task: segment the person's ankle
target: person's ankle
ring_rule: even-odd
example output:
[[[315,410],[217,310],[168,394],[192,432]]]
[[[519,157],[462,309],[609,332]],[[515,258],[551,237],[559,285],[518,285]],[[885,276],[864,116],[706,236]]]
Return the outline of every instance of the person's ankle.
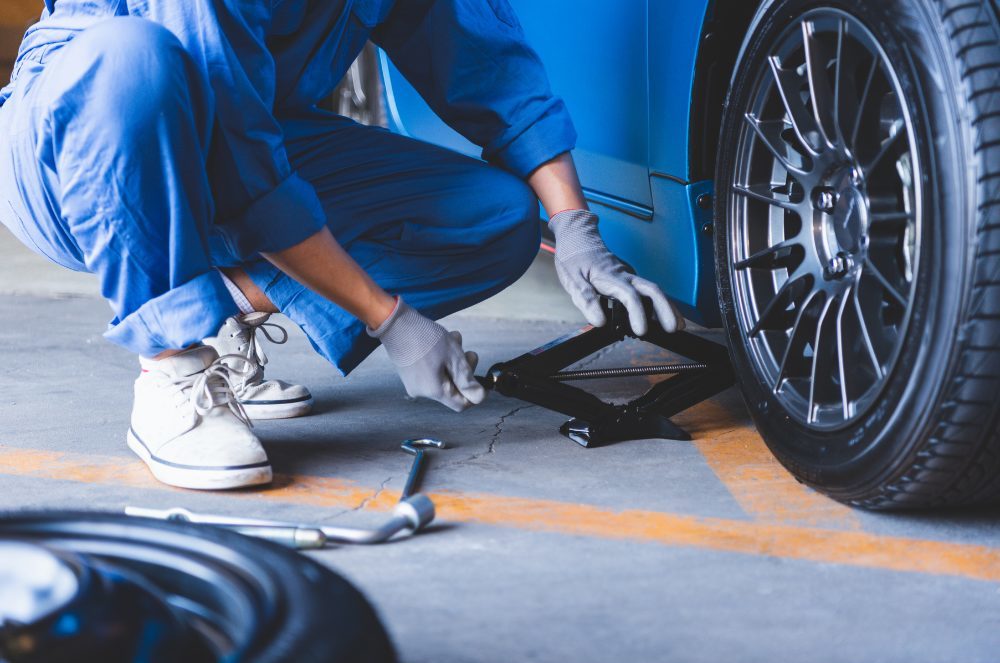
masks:
[[[173,357],[201,344],[194,344],[182,349],[176,349],[166,350],[152,357],[146,358],[155,361],[157,361]]]
[[[281,312],[267,296],[241,268],[219,268],[218,270],[223,276],[227,286],[241,310],[241,313],[255,312],[274,313]],[[252,311],[245,311],[241,301],[249,305]]]

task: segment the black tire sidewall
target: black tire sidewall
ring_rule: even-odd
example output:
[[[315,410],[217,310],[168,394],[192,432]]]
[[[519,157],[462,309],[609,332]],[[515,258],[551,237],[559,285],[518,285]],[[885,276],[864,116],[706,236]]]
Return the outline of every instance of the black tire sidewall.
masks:
[[[938,416],[940,397],[956,362],[957,330],[970,285],[969,250],[975,238],[974,214],[968,207],[975,179],[967,155],[970,136],[958,102],[961,80],[935,12],[922,0],[887,0],[877,3],[854,0],[774,0],[761,7],[744,47],[725,108],[718,168],[716,258],[720,306],[740,387],[757,428],[772,451],[798,478],[842,500],[861,500],[871,496],[910,467]],[[923,223],[917,293],[900,358],[876,404],[851,426],[831,434],[808,428],[789,416],[753,368],[736,319],[729,259],[729,209],[739,133],[757,67],[765,63],[768,48],[787,26],[812,8],[835,7],[858,17],[879,40],[897,71],[914,128],[923,186]]]
[[[199,560],[196,564],[217,564],[221,573],[250,578],[265,591],[267,602],[260,596],[246,596],[247,604],[254,605],[260,614],[246,617],[260,620],[253,649],[240,658],[248,663],[276,663],[288,661],[307,663],[389,663],[396,660],[390,640],[375,610],[362,593],[343,577],[301,554],[270,542],[248,537],[220,528],[174,521],[170,522],[105,513],[49,511],[13,513],[0,518],[0,539],[18,539],[73,551],[79,547],[74,541],[82,541],[85,546],[100,548],[100,544],[122,542],[135,547],[166,551]],[[186,569],[177,569],[176,585],[183,586]],[[100,553],[86,553],[113,565],[117,562]]]

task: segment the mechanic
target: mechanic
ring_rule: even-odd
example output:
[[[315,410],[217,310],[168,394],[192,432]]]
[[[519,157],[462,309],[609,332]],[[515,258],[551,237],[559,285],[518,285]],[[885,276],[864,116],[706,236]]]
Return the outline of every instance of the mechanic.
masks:
[[[267,455],[249,427],[250,419],[302,415],[313,401],[307,388],[264,378],[258,331],[279,342],[264,326],[269,313],[282,312],[302,328],[317,351],[346,375],[382,343],[411,397],[427,397],[458,411],[483,401],[484,391],[474,378],[477,356],[462,349],[462,337],[433,321],[503,291],[527,269],[539,245],[539,200],[551,218],[559,280],[591,324],[604,324],[597,293],[613,296],[627,305],[635,331],[647,329],[641,300],[648,297],[665,329],[676,330],[682,321],[657,286],[632,275],[605,247],[582,193],[572,158],[575,133],[564,102],[552,95],[542,66],[505,0],[63,0],[48,0],[40,21],[26,33],[10,84],[0,93],[0,219],[22,242],[61,266],[96,274],[115,315],[104,337],[141,357],[127,443],[164,483],[196,489],[219,489],[267,483],[272,477]],[[483,148],[484,163],[319,109],[369,39],[381,47],[446,123]]]

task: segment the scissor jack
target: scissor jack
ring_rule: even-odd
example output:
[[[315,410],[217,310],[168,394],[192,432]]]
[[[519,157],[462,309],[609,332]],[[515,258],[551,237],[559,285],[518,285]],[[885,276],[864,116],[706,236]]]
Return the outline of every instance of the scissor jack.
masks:
[[[478,378],[485,388],[573,417],[560,428],[561,433],[584,447],[593,447],[631,440],[656,438],[691,440],[691,436],[668,418],[719,393],[735,382],[726,347],[686,332],[667,333],[648,309],[649,329],[644,337],[635,336],[630,326],[626,309],[618,302],[603,298],[602,303],[609,322],[603,327],[587,327],[558,339],[510,361],[493,366],[485,377]],[[634,338],[656,345],[692,361],[687,363],[573,371],[564,371],[566,367],[627,338]],[[585,390],[566,384],[571,381],[668,374],[672,377],[655,385],[639,398],[624,404],[606,402]]]

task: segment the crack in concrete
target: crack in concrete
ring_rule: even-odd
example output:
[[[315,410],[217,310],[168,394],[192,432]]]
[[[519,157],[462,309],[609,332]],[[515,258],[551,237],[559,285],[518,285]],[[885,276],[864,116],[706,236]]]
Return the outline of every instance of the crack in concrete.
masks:
[[[494,425],[494,431],[491,436],[486,450],[457,460],[436,464],[437,469],[443,469],[456,467],[495,453],[504,431],[507,420],[520,412],[537,406],[533,404],[522,404],[501,415]],[[390,476],[381,482],[377,489],[370,495],[366,497],[355,507],[341,511],[325,519],[327,521],[335,519],[345,514],[364,510],[371,503],[379,497],[395,476]],[[598,351],[577,365],[580,369],[585,368],[605,357],[615,346],[609,346]],[[479,433],[485,433],[490,429],[481,429]]]
[[[335,513],[320,519],[318,522],[323,523],[327,523],[335,520],[347,514],[362,511],[371,503],[378,498],[388,485],[395,477],[395,475],[388,477],[381,482],[371,495],[365,497],[354,507],[340,510]]]
[[[491,454],[495,453],[496,447],[503,432],[504,423],[508,418],[512,417],[522,410],[532,407],[531,405],[523,405],[517,407],[505,414],[501,416],[495,426],[495,431],[491,438],[485,455]]]
[[[494,426],[494,432],[490,439],[486,450],[481,452],[475,453],[460,459],[444,463],[437,466],[439,469],[443,469],[457,467],[476,460],[485,456],[495,453],[499,439],[503,432],[504,424],[507,419],[515,415],[520,411],[537,407],[531,404],[526,404],[517,407],[502,415]],[[479,431],[485,433],[486,429]]]
[[[395,477],[391,476],[383,480],[375,491],[370,496],[363,499],[356,508],[351,509],[351,511],[359,511],[364,510],[367,506],[369,504],[378,498],[385,489],[388,483]]]

